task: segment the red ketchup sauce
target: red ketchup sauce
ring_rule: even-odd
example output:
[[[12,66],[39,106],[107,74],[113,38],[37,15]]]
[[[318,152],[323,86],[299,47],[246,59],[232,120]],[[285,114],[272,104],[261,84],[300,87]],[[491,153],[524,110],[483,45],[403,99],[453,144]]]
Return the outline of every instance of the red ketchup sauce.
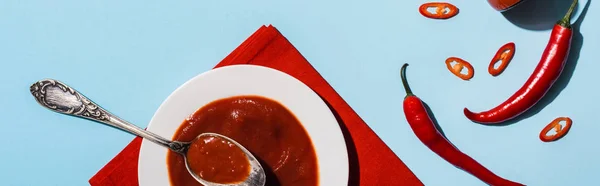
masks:
[[[252,153],[260,162],[265,171],[267,178],[266,186],[318,186],[318,170],[317,159],[313,145],[307,133],[297,118],[289,110],[279,103],[267,98],[256,96],[236,96],[215,101],[203,106],[182,123],[173,136],[173,140],[184,141],[192,141],[198,134],[210,132],[224,135],[238,142]],[[171,186],[203,186],[188,173],[182,156],[174,152],[169,151],[167,155],[167,163]],[[199,170],[204,170],[203,174],[209,179],[219,179],[223,181],[231,181],[249,168],[241,166],[243,161],[237,159],[235,163],[218,163],[204,162]],[[224,150],[226,155],[237,154],[226,146],[217,146],[216,151]],[[234,170],[235,174],[226,173],[220,170]],[[196,157],[201,161],[202,157]],[[212,158],[221,158],[217,156]],[[214,172],[210,171],[214,168]]]

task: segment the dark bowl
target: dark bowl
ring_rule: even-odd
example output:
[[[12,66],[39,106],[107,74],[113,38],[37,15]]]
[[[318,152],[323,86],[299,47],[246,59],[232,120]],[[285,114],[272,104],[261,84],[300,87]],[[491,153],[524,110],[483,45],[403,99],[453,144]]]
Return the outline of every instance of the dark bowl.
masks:
[[[487,0],[490,5],[496,10],[502,12],[510,9],[516,6],[520,3],[526,0]]]

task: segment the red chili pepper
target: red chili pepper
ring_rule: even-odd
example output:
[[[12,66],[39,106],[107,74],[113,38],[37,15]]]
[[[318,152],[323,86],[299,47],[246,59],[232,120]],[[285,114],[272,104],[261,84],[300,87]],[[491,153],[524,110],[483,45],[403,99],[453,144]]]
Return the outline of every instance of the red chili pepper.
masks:
[[[468,80],[472,78],[474,75],[474,69],[472,65],[468,62],[460,58],[456,57],[451,57],[445,60],[445,62],[448,69],[449,70],[456,76],[464,80]],[[463,68],[467,68],[467,70],[468,70],[466,74],[463,74],[462,71]],[[453,65],[452,66],[452,62],[457,62]]]
[[[500,186],[521,186],[524,184],[517,183],[500,177],[492,172],[472,158],[458,149],[445,138],[438,130],[429,115],[421,100],[413,94],[408,84],[406,77],[406,68],[409,64],[404,64],[401,69],[401,76],[403,85],[407,94],[403,102],[403,107],[405,116],[411,128],[418,139],[432,151],[453,165],[473,175],[489,185]]]
[[[465,108],[464,113],[466,117],[475,122],[483,124],[498,124],[514,118],[528,110],[540,100],[552,86],[559,77],[567,60],[571,45],[571,41],[573,33],[570,22],[572,13],[578,1],[574,0],[565,17],[554,26],[551,36],[542,56],[540,61],[530,77],[520,89],[504,102],[496,107],[484,112],[476,113],[471,112],[469,109]]]
[[[447,19],[453,17],[458,14],[459,10],[456,6],[449,3],[441,2],[429,2],[431,3],[426,3],[422,4],[419,8],[419,11],[423,16],[434,19]],[[428,8],[432,8],[432,7],[436,8],[434,13],[428,11]]]
[[[544,142],[548,142],[555,141],[565,136],[570,129],[572,124],[572,120],[568,117],[559,117],[555,119],[550,123],[540,132],[539,136],[540,140]],[[547,135],[548,132],[553,129],[555,129],[556,133],[557,134],[551,135]],[[563,127],[560,123],[561,121],[565,121],[566,122],[564,126],[564,129]]]
[[[488,70],[488,71],[492,76],[496,76],[500,74],[505,70],[509,63],[512,59],[515,53],[515,43],[511,42],[504,45],[497,51],[495,55],[492,59],[489,65]],[[493,68],[498,61],[500,64],[498,68]]]

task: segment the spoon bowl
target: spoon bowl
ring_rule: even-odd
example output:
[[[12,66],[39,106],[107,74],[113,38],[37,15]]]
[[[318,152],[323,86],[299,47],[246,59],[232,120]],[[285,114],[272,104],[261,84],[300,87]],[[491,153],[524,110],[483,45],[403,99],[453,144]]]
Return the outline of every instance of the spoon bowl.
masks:
[[[45,79],[35,83],[30,86],[30,91],[38,103],[42,106],[55,112],[94,121],[114,127],[146,139],[180,154],[184,157],[187,170],[198,182],[206,186],[264,186],[266,181],[265,172],[258,160],[244,147],[232,139],[222,135],[214,133],[203,133],[190,142],[172,141],[138,127],[110,113],[74,89],[59,81],[52,79]],[[190,145],[202,136],[214,136],[226,140],[242,151],[247,160],[250,167],[250,172],[245,180],[234,183],[215,183],[204,179],[199,175],[193,172],[188,160],[188,153],[190,149]]]
[[[226,186],[234,185],[239,186],[246,186],[265,185],[266,179],[264,170],[258,160],[244,147],[234,140],[226,136],[220,134],[214,133],[202,133],[195,138],[190,144],[187,144],[188,148],[185,153],[182,154],[185,162],[185,166],[187,170],[192,176],[195,179],[200,183],[205,185]],[[244,158],[248,160],[247,164],[250,166],[249,171],[247,175],[245,175],[246,179],[245,178],[243,182],[234,184],[227,184],[212,182],[204,179],[191,168],[190,163],[188,156],[189,152],[190,154],[189,148],[192,147],[193,149],[193,144],[199,140],[203,140],[203,137],[216,137],[228,142],[232,144],[244,154]],[[212,161],[210,159],[206,161]]]

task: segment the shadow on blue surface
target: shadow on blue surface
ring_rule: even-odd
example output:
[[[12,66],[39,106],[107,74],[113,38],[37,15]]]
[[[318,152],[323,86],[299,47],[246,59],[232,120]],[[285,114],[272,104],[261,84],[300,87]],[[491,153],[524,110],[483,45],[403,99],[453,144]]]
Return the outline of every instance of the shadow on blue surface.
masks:
[[[559,78],[551,88],[541,100],[529,110],[519,116],[498,126],[504,126],[513,124],[530,117],[540,112],[544,108],[548,105],[566,88],[569,83],[571,78],[573,75],[577,65],[579,58],[581,49],[583,44],[584,38],[580,31],[581,24],[585,18],[585,16],[592,1],[588,1],[583,9],[581,14],[577,21],[572,25],[573,31],[574,29],[570,53],[567,62]],[[570,2],[569,0],[564,2]],[[549,25],[554,25],[554,23]]]
[[[547,30],[552,29],[554,24],[563,17],[572,2],[571,0],[525,0],[525,1],[514,7],[502,13],[505,18],[518,27],[523,28],[529,30]]]
[[[446,136],[443,130],[439,124],[433,112],[429,106],[428,104],[423,101],[422,102],[423,104],[428,114],[428,115],[441,135],[449,141],[450,141]]]

